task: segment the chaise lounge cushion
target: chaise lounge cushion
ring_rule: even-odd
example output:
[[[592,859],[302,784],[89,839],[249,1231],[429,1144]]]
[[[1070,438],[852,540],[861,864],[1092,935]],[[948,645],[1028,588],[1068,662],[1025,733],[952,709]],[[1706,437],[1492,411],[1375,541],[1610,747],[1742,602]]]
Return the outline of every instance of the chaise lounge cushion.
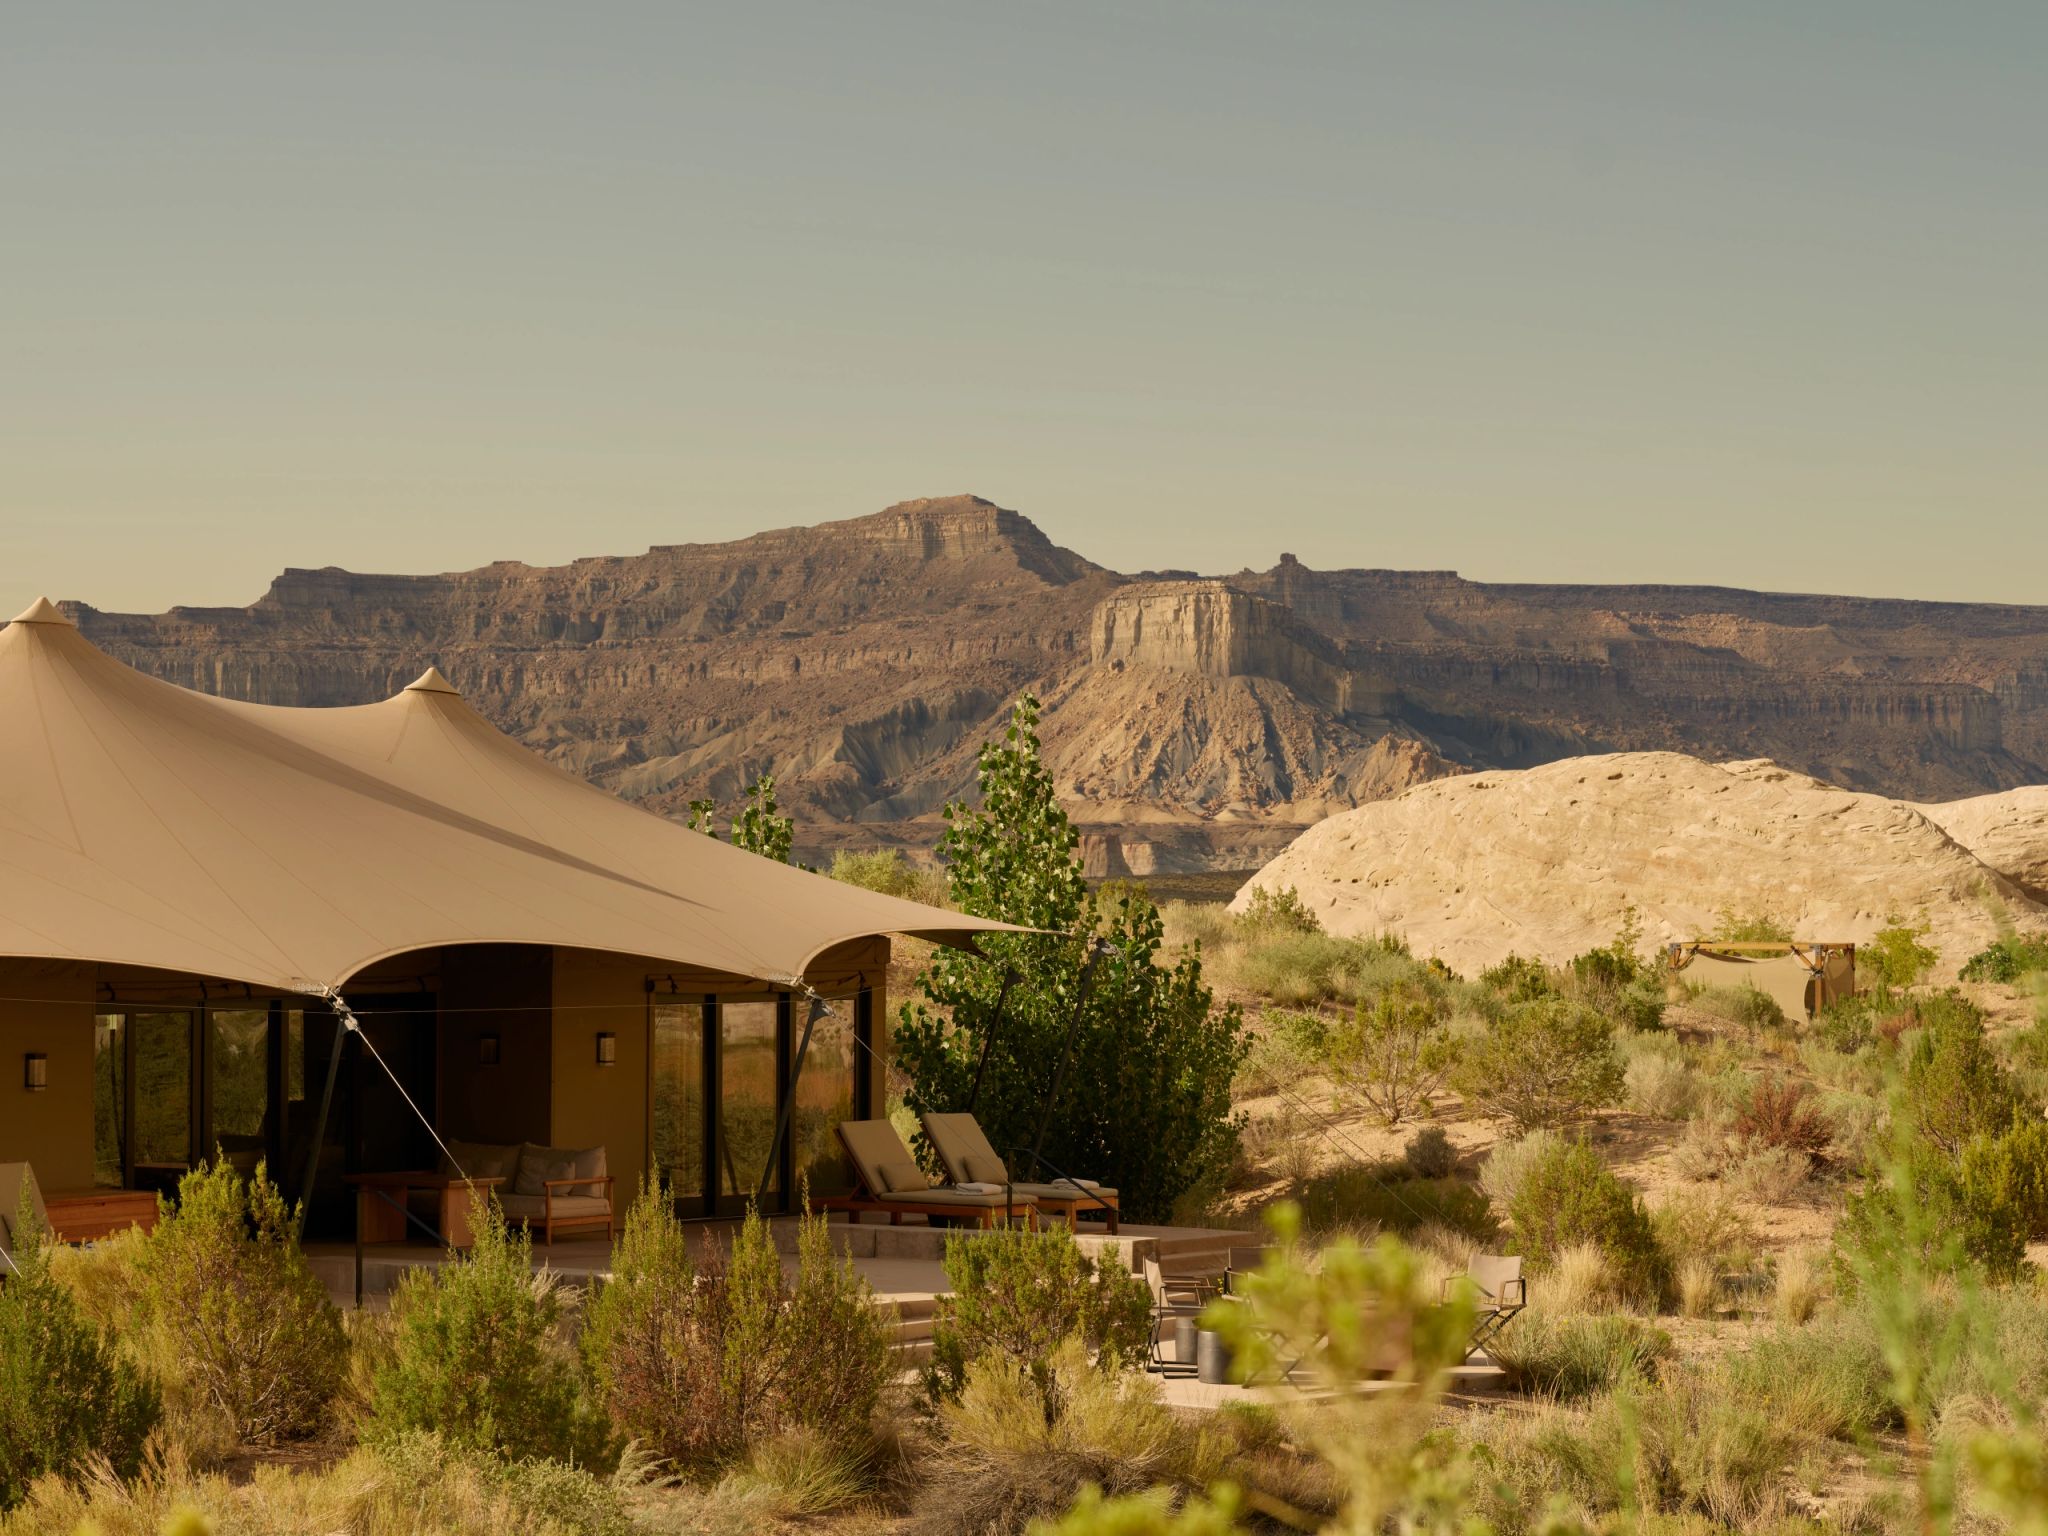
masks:
[[[877,1172],[885,1187],[882,1193],[904,1193],[928,1190],[931,1182],[914,1161],[892,1161],[881,1164]]]
[[[886,1193],[879,1197],[883,1202],[905,1202],[915,1204],[940,1204],[967,1207],[1002,1207],[1005,1203],[1005,1196],[1001,1190],[985,1193],[964,1190],[951,1186],[940,1186],[927,1189]]]
[[[1000,1157],[970,1151],[963,1157],[965,1178],[960,1182],[985,1182],[999,1184],[1009,1182],[1009,1172],[1005,1163]]]

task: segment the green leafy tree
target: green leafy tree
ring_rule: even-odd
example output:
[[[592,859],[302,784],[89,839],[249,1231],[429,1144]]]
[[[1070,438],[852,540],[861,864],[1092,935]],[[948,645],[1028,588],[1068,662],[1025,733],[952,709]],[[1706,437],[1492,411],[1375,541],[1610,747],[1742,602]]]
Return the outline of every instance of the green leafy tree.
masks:
[[[1870,941],[1857,947],[1856,960],[1859,977],[1885,989],[1906,988],[1917,984],[1930,972],[1939,959],[1938,952],[1921,941],[1932,931],[1928,923],[1910,924],[1893,913],[1886,924]]]
[[[1046,931],[982,938],[983,957],[950,948],[938,951],[900,1012],[894,1047],[913,1108],[932,1111],[964,1107],[988,1030],[997,1035],[974,1111],[997,1149],[1030,1148],[1073,1027],[1070,1067],[1050,1116],[1043,1153],[1054,1167],[1116,1186],[1125,1215],[1137,1220],[1162,1220],[1190,1188],[1219,1183],[1234,1159],[1239,1126],[1231,1111],[1230,1084],[1250,1045],[1239,1009],[1215,1006],[1196,947],[1161,965],[1164,927],[1151,899],[1132,891],[1106,909],[1090,893],[1075,855],[1078,837],[1058,802],[1039,750],[1036,700],[1022,697],[1001,739],[983,746],[977,766],[982,806],[948,805],[940,851],[948,867],[950,900],[961,911]],[[1110,946],[1095,960],[1077,1026],[1090,937],[1101,936]],[[1015,974],[997,1024],[996,1004],[1007,972]]]
[[[117,1476],[128,1479],[140,1469],[146,1440],[161,1415],[159,1391],[81,1311],[69,1288],[51,1274],[45,1239],[25,1201],[10,1219],[14,1237],[11,1268],[0,1263],[0,1513],[21,1502],[37,1476],[81,1472],[94,1456],[104,1457]]]
[[[775,782],[772,775],[764,774],[748,786],[740,813],[733,822],[731,840],[734,846],[781,863],[792,863],[794,827],[793,819],[781,813],[775,794]]]

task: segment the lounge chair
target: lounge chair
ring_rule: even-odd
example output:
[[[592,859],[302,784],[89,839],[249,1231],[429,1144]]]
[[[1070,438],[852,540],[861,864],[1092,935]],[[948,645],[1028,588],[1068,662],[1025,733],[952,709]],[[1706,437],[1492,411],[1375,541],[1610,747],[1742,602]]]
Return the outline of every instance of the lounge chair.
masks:
[[[889,1120],[843,1121],[836,1127],[859,1187],[851,1194],[828,1197],[816,1202],[821,1211],[842,1211],[851,1215],[871,1211],[887,1211],[892,1225],[900,1225],[904,1214],[921,1214],[934,1224],[948,1220],[970,1220],[980,1227],[993,1227],[998,1219],[1036,1226],[1038,1209],[1030,1198],[995,1190],[963,1189],[950,1184],[933,1187]]]
[[[1473,1331],[1466,1348],[1465,1359],[1485,1348],[1526,1305],[1526,1281],[1523,1275],[1523,1259],[1519,1256],[1476,1254],[1469,1260],[1466,1275],[1447,1277],[1444,1283],[1444,1297],[1448,1299],[1452,1285],[1468,1284],[1475,1289],[1477,1307]]]
[[[25,1214],[35,1225],[43,1241],[48,1241],[50,1230],[47,1212],[32,1167],[26,1162],[0,1163],[0,1282],[14,1272],[14,1250],[26,1242],[26,1234],[17,1230],[16,1223]]]
[[[973,1181],[1007,1185],[1015,1194],[1033,1199],[1042,1213],[1062,1217],[1074,1228],[1080,1215],[1101,1213],[1111,1234],[1119,1229],[1119,1203],[1116,1189],[1074,1181],[1040,1182],[1013,1178],[1005,1160],[996,1152],[972,1113],[928,1113],[921,1118],[925,1134],[954,1183]]]

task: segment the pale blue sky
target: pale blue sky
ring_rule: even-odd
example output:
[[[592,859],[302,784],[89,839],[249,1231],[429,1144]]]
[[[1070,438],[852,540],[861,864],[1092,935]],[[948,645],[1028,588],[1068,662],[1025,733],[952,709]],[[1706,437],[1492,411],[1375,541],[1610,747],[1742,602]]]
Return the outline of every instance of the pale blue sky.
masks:
[[[908,497],[971,490],[1028,513],[1056,539],[1115,567],[1263,568],[1288,549],[1312,565],[1433,566],[1496,580],[1679,581],[2048,602],[2048,5],[1824,0],[1674,4],[828,4],[807,5],[20,5],[0,38],[0,604],[46,591],[120,609],[253,600],[282,565],[437,571],[512,557],[540,563],[856,514]]]

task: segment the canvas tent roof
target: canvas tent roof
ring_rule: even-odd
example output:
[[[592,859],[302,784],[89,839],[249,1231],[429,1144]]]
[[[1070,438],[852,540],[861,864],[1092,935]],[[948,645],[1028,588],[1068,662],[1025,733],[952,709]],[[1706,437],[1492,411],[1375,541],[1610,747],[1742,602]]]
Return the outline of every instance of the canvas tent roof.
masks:
[[[822,952],[853,938],[899,932],[956,944],[1004,926],[861,890],[759,858],[628,804],[556,769],[487,723],[434,671],[383,703],[334,709],[278,708],[215,698],[148,677],[97,650],[53,605],[41,600],[0,632],[0,954],[129,963],[306,992],[340,984],[379,958],[459,943],[528,943],[604,950],[774,982],[795,981]]]

